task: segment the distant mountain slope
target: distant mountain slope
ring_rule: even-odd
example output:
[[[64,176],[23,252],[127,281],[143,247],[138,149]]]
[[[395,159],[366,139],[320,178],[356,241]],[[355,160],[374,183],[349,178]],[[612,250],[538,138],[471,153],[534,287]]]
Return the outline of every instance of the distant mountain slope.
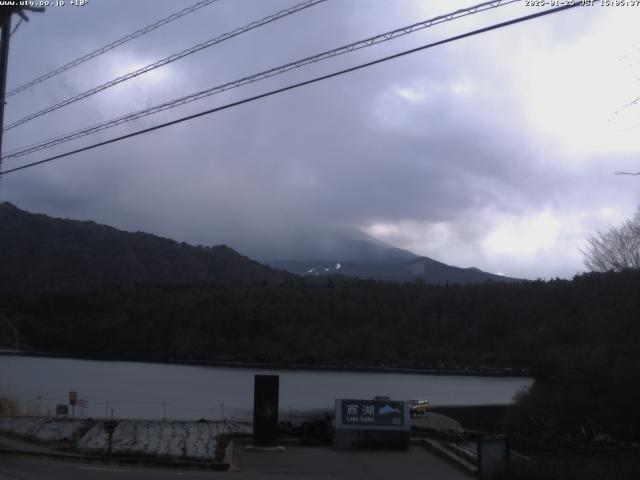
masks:
[[[489,273],[473,267],[469,268],[462,268],[448,265],[426,257],[418,257],[408,260],[404,259],[390,260],[379,262],[364,262],[290,261],[282,261],[270,263],[275,268],[282,269],[298,275],[310,276],[341,275],[358,278],[400,282],[412,281],[417,279],[421,279],[428,283],[437,285],[475,283],[484,282],[488,280],[503,282],[518,282],[523,280]]]
[[[374,238],[359,230],[354,228],[322,226],[305,227],[291,231],[286,237],[274,242],[264,242],[258,245],[248,246],[247,250],[251,256],[265,263],[272,264],[282,261],[294,260],[298,261],[313,262],[317,261],[330,262],[341,259],[345,261],[358,262],[382,262],[390,260],[409,259],[418,257],[411,252],[393,246]]]
[[[241,255],[227,246],[197,247],[144,233],[130,233],[89,221],[77,221],[51,218],[45,215],[26,212],[9,203],[0,203],[0,288],[13,290],[44,289],[58,290],[62,289],[91,288],[106,285],[128,284],[140,281],[148,281],[162,283],[180,283],[198,280],[238,282],[282,281],[292,275],[272,269]]]
[[[355,230],[339,229],[327,229],[314,236],[308,235],[306,254],[315,253],[317,257],[293,256],[286,260],[267,262],[271,266],[299,275],[316,277],[330,275],[341,275],[349,277],[399,282],[413,281],[419,278],[430,284],[458,284],[484,282],[488,280],[506,282],[522,281],[518,279],[497,275],[482,271],[474,267],[466,268],[451,266],[427,257],[421,257],[409,251],[397,248]]]

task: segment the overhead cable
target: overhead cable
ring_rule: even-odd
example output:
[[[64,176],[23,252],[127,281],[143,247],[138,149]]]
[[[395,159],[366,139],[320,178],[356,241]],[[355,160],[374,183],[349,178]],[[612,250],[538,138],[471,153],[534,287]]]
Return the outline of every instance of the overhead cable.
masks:
[[[117,40],[69,62],[22,85],[21,85],[6,93],[6,97],[10,97],[28,89],[44,81],[54,77],[89,60],[105,53],[132,40],[185,16],[213,3],[219,0],[202,0],[191,6],[174,13],[154,23],[136,31]]]
[[[126,81],[137,77],[155,69],[166,65],[192,54],[220,43],[259,27],[306,9],[327,0],[306,0],[306,1],[253,22],[249,24],[196,45],[146,66],[140,68],[74,96],[22,118],[6,126],[3,131],[9,130],[34,119],[91,96]]]
[[[202,99],[215,94],[268,78],[314,63],[387,41],[442,23],[490,9],[510,4],[520,0],[496,0],[485,2],[403,27],[384,33],[370,37],[330,50],[257,73],[252,75],[169,101],[101,123],[97,124],[51,139],[26,147],[2,157],[3,159],[18,157],[67,142],[153,114]]]
[[[573,3],[531,14],[506,21],[461,34],[388,56],[352,67],[314,78],[234,102],[180,118],[144,129],[57,155],[0,172],[0,176],[29,168],[79,153],[117,142],[187,121],[268,97],[355,71],[434,47],[519,23],[581,6],[581,3]]]

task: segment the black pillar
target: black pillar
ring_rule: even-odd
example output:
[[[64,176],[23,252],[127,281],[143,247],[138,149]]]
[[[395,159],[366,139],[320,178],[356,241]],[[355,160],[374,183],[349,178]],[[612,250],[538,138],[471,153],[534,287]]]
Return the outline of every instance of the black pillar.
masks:
[[[279,376],[275,375],[255,375],[254,394],[254,409],[253,434],[254,446],[275,446],[277,441],[279,398]]]

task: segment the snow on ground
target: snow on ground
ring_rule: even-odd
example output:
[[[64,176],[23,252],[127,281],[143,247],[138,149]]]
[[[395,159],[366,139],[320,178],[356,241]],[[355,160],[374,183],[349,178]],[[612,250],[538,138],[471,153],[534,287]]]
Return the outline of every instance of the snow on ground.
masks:
[[[203,422],[136,420],[120,420],[113,435],[113,453],[176,457],[205,460],[213,460],[217,445],[217,437],[224,433],[252,433],[252,427],[249,423],[228,422]],[[46,417],[0,417],[0,432],[22,436],[45,442],[66,442],[75,443],[75,448],[90,453],[102,453],[108,451],[108,436],[104,429],[104,421],[88,420],[57,419]]]
[[[411,421],[412,426],[418,427],[424,429],[429,429],[441,431],[446,431],[461,432],[465,430],[458,421],[450,417],[434,412],[428,412],[426,416],[417,418],[412,418]]]
[[[45,442],[71,442],[76,440],[85,430],[89,428],[92,422],[87,420],[60,419],[44,417],[20,417],[0,417],[0,432],[30,437],[37,440]]]
[[[113,449],[114,453],[142,455],[164,456],[211,460],[215,455],[218,435],[224,433],[252,433],[251,425],[228,422],[194,422],[172,421],[136,420],[121,420],[118,424],[113,435]],[[105,452],[108,448],[108,436],[104,429],[103,421],[99,421],[77,442],[76,447],[82,450],[98,453]]]

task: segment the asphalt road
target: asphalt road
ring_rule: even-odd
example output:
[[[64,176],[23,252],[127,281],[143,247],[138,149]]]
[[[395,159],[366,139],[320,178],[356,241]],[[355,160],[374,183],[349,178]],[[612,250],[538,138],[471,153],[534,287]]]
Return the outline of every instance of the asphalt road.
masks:
[[[237,445],[234,461],[240,468],[242,474],[257,476],[245,478],[284,479],[349,479],[383,480],[400,478],[404,480],[423,480],[427,478],[441,480],[466,480],[470,478],[452,465],[419,446],[412,446],[409,451],[336,451],[331,448],[288,446],[286,452],[258,452],[244,451],[241,445]]]
[[[17,455],[0,455],[0,480],[82,480],[86,479],[109,480],[158,480],[178,478],[191,480],[204,479],[255,480],[280,480],[311,479],[315,480],[390,479],[399,478],[406,479],[431,478],[441,480],[466,480],[470,478],[439,458],[420,448],[412,448],[410,452],[336,452],[330,449],[293,447],[284,452],[241,452],[237,459],[239,470],[226,472],[176,469],[164,469],[148,467],[108,465],[73,461],[65,461]]]
[[[7,455],[0,455],[0,480],[83,480],[87,479],[106,480],[168,480],[180,478],[191,480],[218,478],[229,478],[229,472],[216,472],[197,470],[179,470],[128,466],[108,465],[97,463],[84,463]]]
[[[190,479],[207,479],[228,477],[228,473],[204,471],[180,470],[108,465],[54,460],[7,455],[0,455],[0,480],[82,480],[86,479],[109,480],[113,479],[124,480],[158,480],[179,478]]]

